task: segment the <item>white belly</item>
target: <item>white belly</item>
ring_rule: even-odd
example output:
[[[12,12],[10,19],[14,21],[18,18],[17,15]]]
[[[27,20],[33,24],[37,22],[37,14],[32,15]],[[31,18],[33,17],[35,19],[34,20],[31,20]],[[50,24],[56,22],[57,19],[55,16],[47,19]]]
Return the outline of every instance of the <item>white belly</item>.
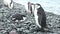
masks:
[[[13,7],[13,2],[10,7],[10,3],[8,6],[11,10]]]
[[[38,21],[37,9],[36,11],[35,9],[34,13],[35,21],[36,21],[36,25],[40,27],[41,29],[41,26]]]
[[[11,0],[5,0],[3,1],[5,5],[9,5],[7,4],[11,3]]]

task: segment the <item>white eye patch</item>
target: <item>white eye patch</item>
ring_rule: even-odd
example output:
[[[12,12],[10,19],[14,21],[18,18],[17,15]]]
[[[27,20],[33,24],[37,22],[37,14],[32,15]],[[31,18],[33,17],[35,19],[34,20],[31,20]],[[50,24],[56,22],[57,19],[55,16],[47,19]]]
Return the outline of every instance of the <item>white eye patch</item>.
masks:
[[[35,8],[40,8],[40,6],[39,5],[35,5]]]

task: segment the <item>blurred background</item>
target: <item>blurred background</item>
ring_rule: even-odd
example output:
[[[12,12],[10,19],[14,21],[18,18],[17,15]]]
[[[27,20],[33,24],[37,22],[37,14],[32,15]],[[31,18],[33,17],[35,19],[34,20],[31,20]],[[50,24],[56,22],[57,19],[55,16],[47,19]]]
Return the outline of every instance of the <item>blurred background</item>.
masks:
[[[9,32],[14,33],[23,34],[29,33],[27,34],[34,34],[36,32],[37,34],[41,34],[39,33],[44,34],[60,34],[60,9],[59,11],[60,7],[60,0],[13,0],[14,2],[14,8],[10,10],[8,7],[3,6],[2,0],[0,0],[0,34],[7,34],[8,32],[11,33]],[[42,32],[38,31],[40,32],[35,31],[33,31],[40,28],[36,27],[35,20],[33,16],[31,15],[32,16],[27,15],[26,17],[27,19],[26,20],[22,22],[18,21],[19,22],[12,21],[12,17],[10,17],[17,13],[22,13],[20,14],[26,15],[24,6],[27,2],[38,3],[40,3],[44,10],[45,10],[46,16],[46,22],[48,27],[51,32]],[[54,13],[56,14],[53,14]],[[14,31],[15,32],[13,32],[13,31]],[[53,32],[55,33],[52,33]]]
[[[36,3],[40,3],[44,10],[48,12],[52,12],[52,13],[60,15],[60,9],[59,11],[60,7],[60,0],[12,0],[17,3],[25,5],[24,4],[29,1],[30,2]]]

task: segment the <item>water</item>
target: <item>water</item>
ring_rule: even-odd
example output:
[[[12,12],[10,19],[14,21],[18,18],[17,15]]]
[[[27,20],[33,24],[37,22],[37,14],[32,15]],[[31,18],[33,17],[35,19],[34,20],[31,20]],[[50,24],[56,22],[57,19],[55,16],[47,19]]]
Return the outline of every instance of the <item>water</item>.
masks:
[[[40,3],[44,10],[48,12],[52,12],[56,14],[60,15],[60,9],[59,11],[60,7],[60,0],[14,0],[15,2],[20,4],[24,4],[29,1],[35,3]]]

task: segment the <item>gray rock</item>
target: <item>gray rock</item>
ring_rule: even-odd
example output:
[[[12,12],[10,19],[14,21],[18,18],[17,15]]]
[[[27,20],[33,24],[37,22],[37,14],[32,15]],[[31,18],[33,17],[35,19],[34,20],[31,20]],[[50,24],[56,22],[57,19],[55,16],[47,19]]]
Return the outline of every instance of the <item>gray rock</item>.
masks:
[[[15,31],[17,30],[12,30],[12,31],[8,33],[10,34],[19,34]]]
[[[34,31],[36,28],[38,29],[38,27],[36,27],[35,20],[34,20],[34,17],[30,15],[28,15],[26,13],[25,11],[24,5],[22,5],[14,2],[14,8],[13,9],[10,9],[8,7],[4,7],[3,6],[1,7],[1,4],[0,4],[0,27],[2,27],[2,28],[0,28],[0,29],[4,29],[4,31],[2,31],[0,33],[2,32],[3,33],[4,31],[8,31],[9,32],[9,34],[19,34],[20,31],[22,31],[21,34],[25,34],[28,33],[28,34],[34,34],[34,32],[36,32],[37,34],[56,34],[60,32],[60,29],[59,28],[60,28],[60,15],[57,15],[49,12],[45,12],[46,13],[46,17],[48,18],[46,19],[47,20],[46,22],[48,27],[53,31],[54,31],[54,33],[50,33],[48,32],[46,33],[46,32],[36,32],[36,31]],[[19,22],[15,22],[11,20],[11,16],[16,13],[19,13],[23,15],[27,15],[26,19],[27,18],[26,20],[21,22],[19,21]],[[11,30],[15,28],[16,30]],[[32,30],[34,31],[33,33],[31,33],[32,32]],[[0,1],[1,2],[1,0]],[[35,25],[33,26],[33,25]],[[16,32],[16,31],[18,31]],[[30,31],[31,31],[31,32]]]

